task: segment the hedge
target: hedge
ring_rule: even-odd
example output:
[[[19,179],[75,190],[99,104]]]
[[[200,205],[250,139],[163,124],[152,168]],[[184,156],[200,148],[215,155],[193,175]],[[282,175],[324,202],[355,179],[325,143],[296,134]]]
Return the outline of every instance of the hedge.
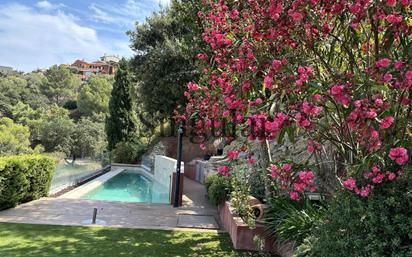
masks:
[[[16,156],[0,157],[0,210],[13,207],[20,203],[31,201],[47,195],[49,190],[52,178],[55,168],[55,162],[53,158],[40,155],[20,155]]]

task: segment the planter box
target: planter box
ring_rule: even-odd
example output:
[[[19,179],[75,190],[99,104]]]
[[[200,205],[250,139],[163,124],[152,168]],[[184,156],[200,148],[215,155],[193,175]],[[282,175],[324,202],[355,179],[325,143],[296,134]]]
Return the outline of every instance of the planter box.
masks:
[[[218,209],[220,218],[223,226],[226,231],[230,234],[234,248],[240,250],[258,251],[260,250],[258,246],[254,244],[254,237],[258,235],[265,239],[265,244],[264,251],[276,253],[283,257],[288,257],[292,256],[292,251],[289,245],[282,246],[280,247],[276,245],[274,238],[269,237],[265,235],[264,226],[260,224],[256,224],[256,228],[252,229],[249,228],[238,215],[234,214],[233,209],[228,201],[218,207]]]

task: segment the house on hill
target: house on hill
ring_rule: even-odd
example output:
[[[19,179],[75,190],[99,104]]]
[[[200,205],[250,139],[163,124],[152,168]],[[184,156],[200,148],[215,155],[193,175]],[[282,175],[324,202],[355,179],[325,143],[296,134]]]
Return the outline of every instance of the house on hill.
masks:
[[[113,65],[103,61],[98,61],[92,62],[90,63],[83,60],[77,59],[74,63],[70,65],[70,67],[76,69],[82,80],[87,80],[90,76],[95,75],[114,75],[116,71],[116,69]]]

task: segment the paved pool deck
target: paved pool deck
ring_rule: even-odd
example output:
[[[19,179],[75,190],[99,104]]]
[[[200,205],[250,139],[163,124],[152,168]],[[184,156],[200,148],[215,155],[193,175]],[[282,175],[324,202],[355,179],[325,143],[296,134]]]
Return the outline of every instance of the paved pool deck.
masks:
[[[17,206],[17,207],[0,212],[0,222],[39,224],[66,225],[85,225],[84,221],[91,219],[94,207],[98,209],[97,219],[105,222],[101,226],[113,227],[172,230],[219,231],[219,219],[216,207],[210,203],[206,197],[206,190],[204,185],[192,180],[185,178],[184,185],[183,206],[178,208],[163,204],[153,204],[122,202],[116,202],[66,198],[62,197],[56,198],[44,198]]]

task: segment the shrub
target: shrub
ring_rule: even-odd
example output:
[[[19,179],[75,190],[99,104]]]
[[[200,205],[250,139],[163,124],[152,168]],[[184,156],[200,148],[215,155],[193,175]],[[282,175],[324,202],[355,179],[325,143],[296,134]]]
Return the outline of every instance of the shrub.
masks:
[[[112,152],[112,161],[116,163],[122,163],[133,164],[137,163],[146,150],[146,146],[143,144],[139,142],[126,142],[122,141],[122,142],[117,143],[115,148]]]
[[[206,188],[207,193],[208,192],[210,187],[214,182],[217,178],[218,180],[218,174],[214,174],[207,176],[205,180],[204,184]]]
[[[254,171],[253,173],[252,171],[249,178],[250,190],[251,195],[258,199],[259,201],[264,202],[265,200],[266,195],[265,194],[265,174],[262,172]]]
[[[233,189],[231,193],[231,199],[230,203],[233,208],[235,213],[239,215],[242,219],[250,228],[254,228],[256,224],[255,223],[255,217],[252,206],[249,201],[251,194],[249,183],[250,175],[251,175],[250,170],[247,166],[241,165],[236,166],[236,170],[232,172],[232,185]]]
[[[362,199],[347,192],[342,192],[333,198],[325,223],[318,230],[313,233],[318,239],[312,246],[312,256],[338,257],[351,256],[355,257],[368,256],[402,257],[412,256],[412,174],[405,175],[397,181],[390,183],[384,183],[378,188],[374,190],[370,197]]]
[[[55,167],[55,161],[49,157],[38,155],[22,155],[18,156],[0,157],[0,210],[16,206],[19,203],[30,201],[47,195],[49,190],[52,177]]]
[[[227,177],[215,174],[208,177],[208,180],[210,184],[211,185],[207,186],[208,189],[208,193],[209,197],[213,204],[218,205],[222,203],[228,199],[228,196],[232,190],[231,179],[230,177]]]
[[[324,209],[316,207],[309,201],[294,201],[284,196],[277,197],[274,197],[269,200],[267,204],[267,210],[265,216],[265,229],[269,235],[276,237],[277,241],[280,243],[291,242],[299,245],[303,243],[305,238],[311,235],[314,228],[323,222],[324,214]]]

